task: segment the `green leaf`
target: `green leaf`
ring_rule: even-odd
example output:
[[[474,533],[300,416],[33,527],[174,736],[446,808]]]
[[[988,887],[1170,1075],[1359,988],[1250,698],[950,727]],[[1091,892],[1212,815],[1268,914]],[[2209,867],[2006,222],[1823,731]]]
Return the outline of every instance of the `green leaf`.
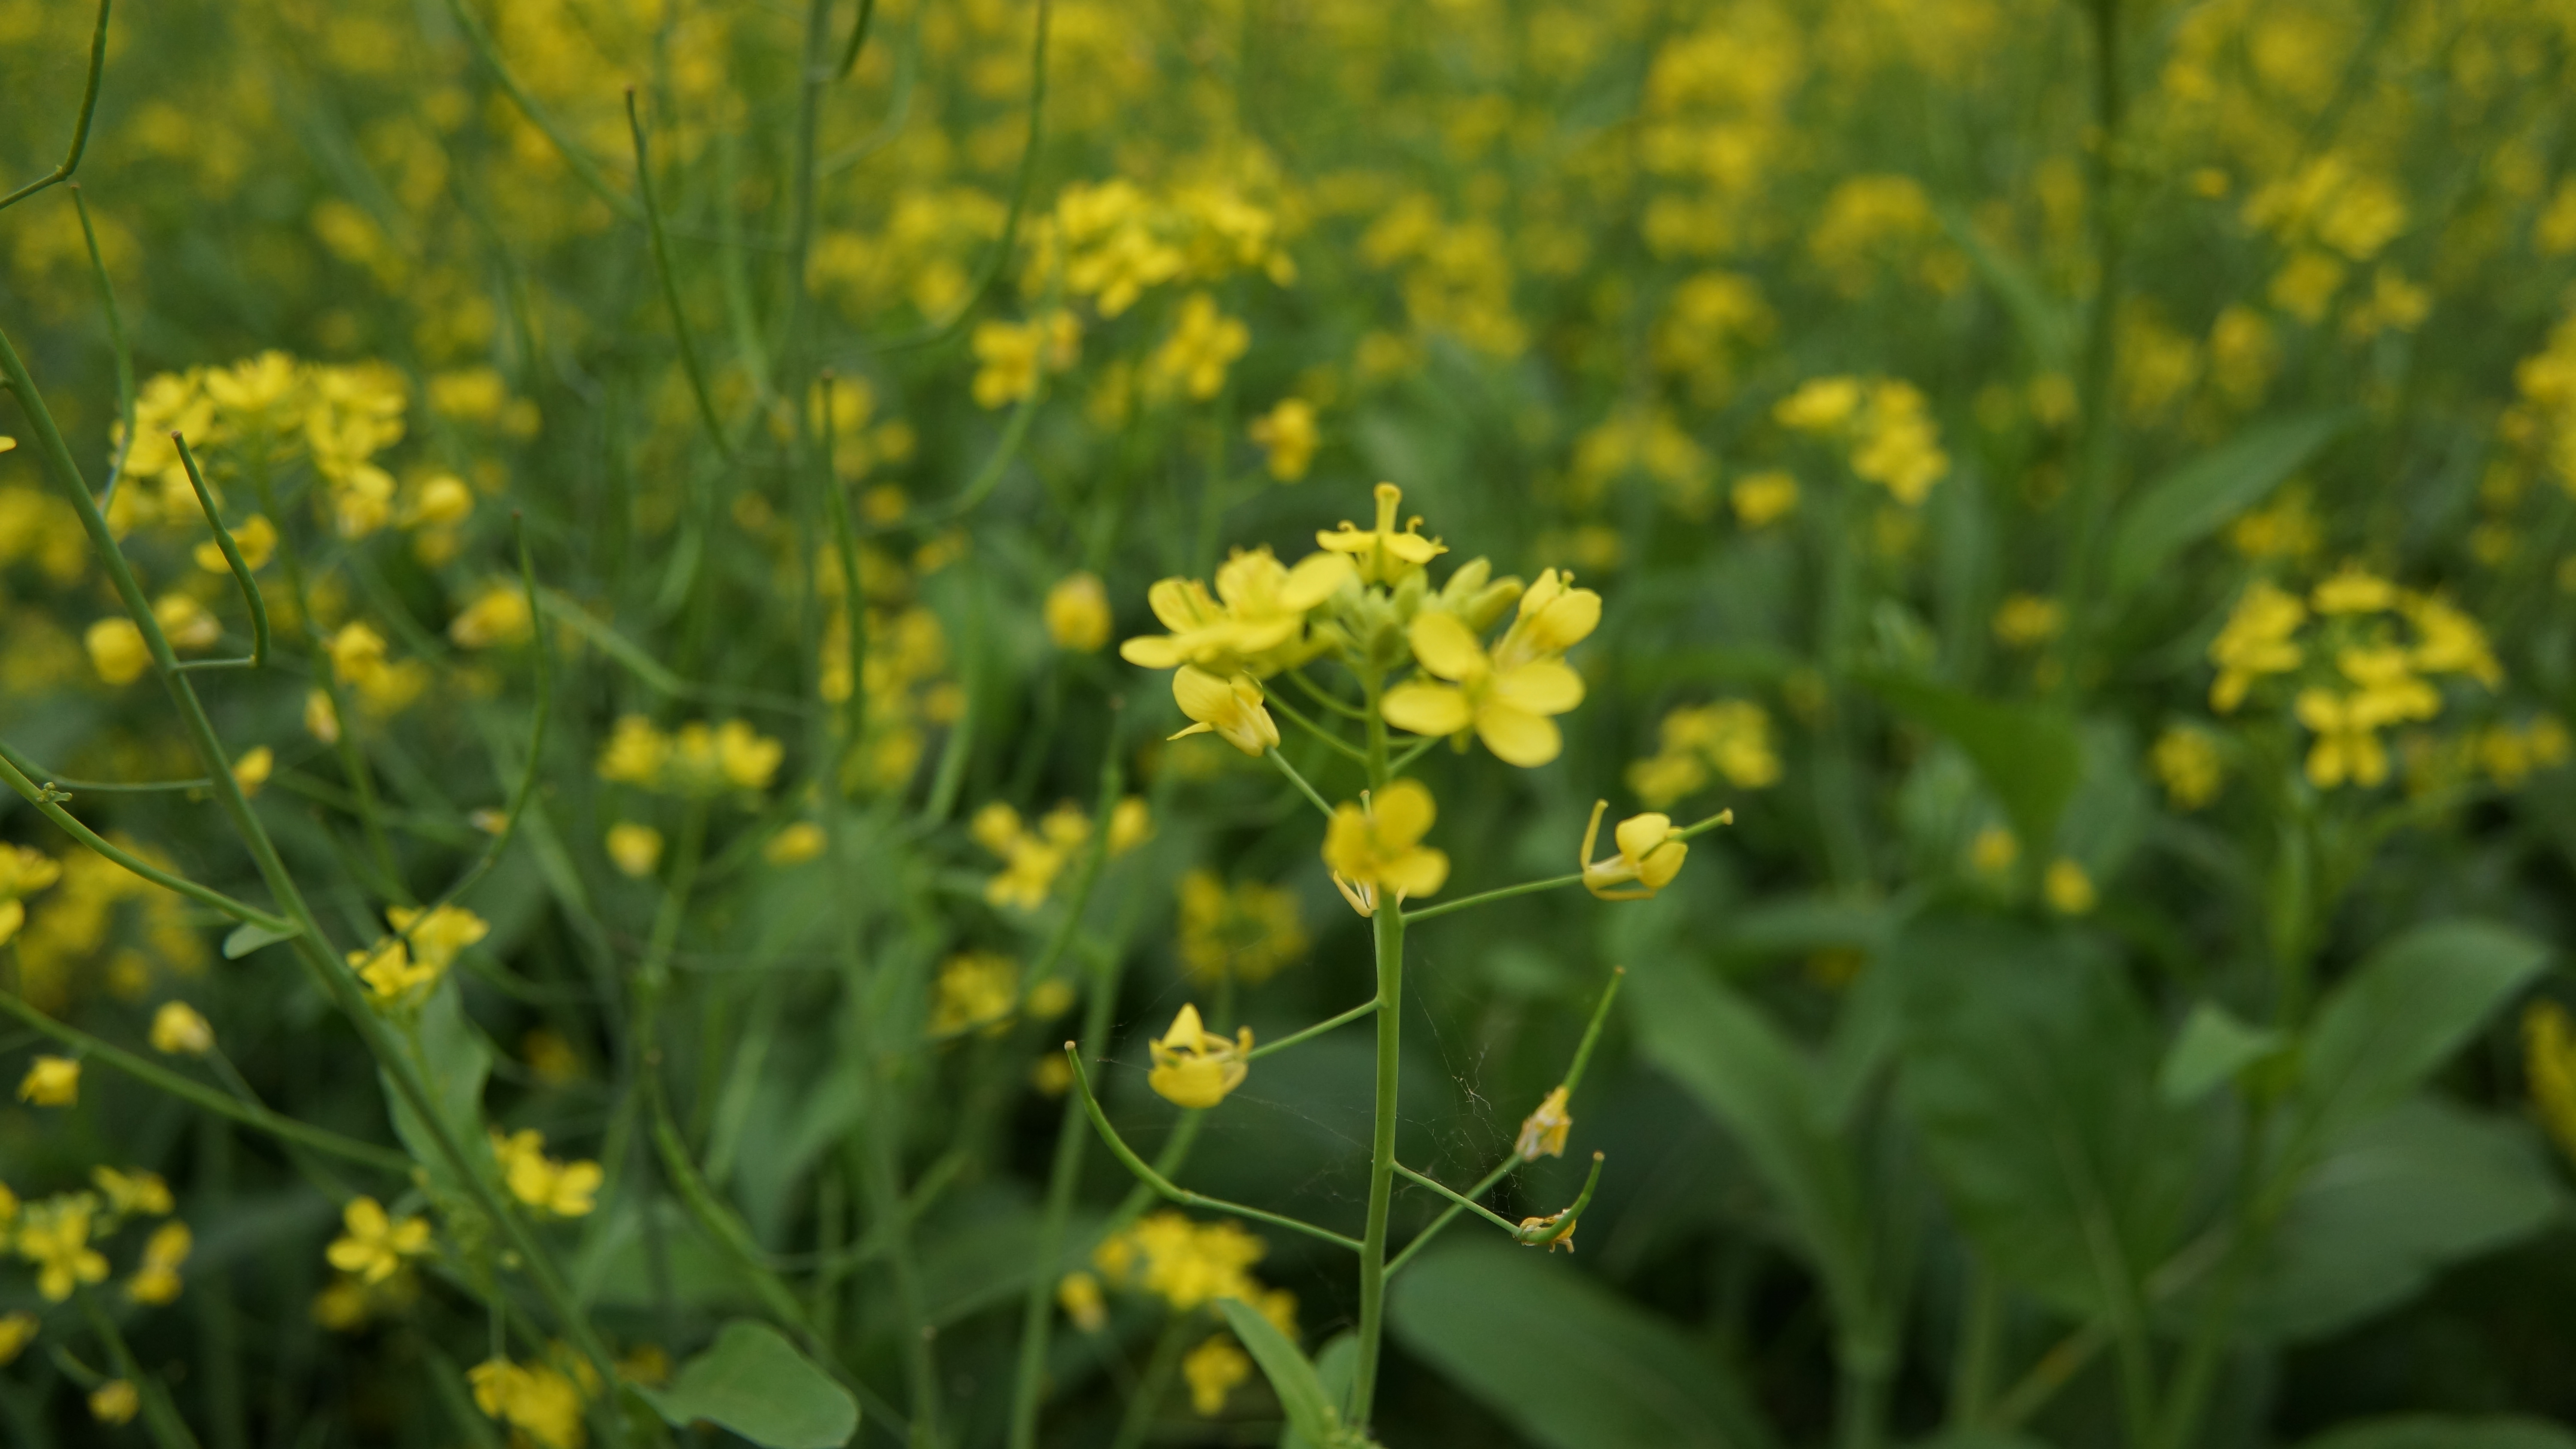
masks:
[[[2309,1114],[2306,1126],[2311,1144],[2321,1146],[2345,1130],[2407,1098],[2543,966],[2548,952],[2540,943],[2507,928],[2475,921],[2446,921],[2420,926],[2369,955],[2323,1002],[2305,1048],[2301,1089]]]
[[[239,960],[267,946],[292,939],[299,933],[294,930],[277,930],[251,923],[243,923],[226,936],[221,952],[227,960]]]
[[[440,980],[420,1006],[411,1036],[418,1046],[417,1062],[437,1112],[448,1132],[468,1153],[481,1151],[484,1137],[480,1104],[495,1053],[463,1011],[460,982],[452,972]],[[454,1190],[460,1190],[428,1124],[421,1121],[389,1075],[379,1072],[395,1133],[425,1170]]]
[[[2356,1128],[2307,1176],[2250,1274],[2240,1309],[2240,1333],[2253,1340],[2279,1342],[2320,1338],[2395,1306],[2421,1291],[2443,1265],[2496,1249],[2545,1227],[2562,1209],[2565,1197],[2543,1152],[2524,1126],[2419,1096]]]
[[[2167,1101],[2179,1106],[2191,1105],[2245,1068],[2277,1052],[2285,1041],[2279,1031],[2247,1025],[2215,1002],[2204,1001],[2195,1006],[2167,1054],[2158,1076],[2159,1089]]]
[[[2012,822],[2025,850],[2044,850],[2053,842],[2058,821],[2082,774],[2082,750],[2074,722],[2061,710],[2038,704],[1992,701],[1915,678],[1878,674],[1861,679],[1893,709],[1954,741],[1970,758]]]
[[[2063,309],[2050,300],[2026,267],[1991,245],[1963,210],[1944,203],[1934,210],[1953,242],[1966,254],[1975,270],[1995,292],[2011,316],[2040,372],[2064,373],[2070,369],[2070,329]]]
[[[1901,972],[1909,986],[1909,1039],[1898,1096],[1923,1138],[1926,1155],[1960,1226],[1999,1272],[2065,1312],[2090,1320],[2113,1318],[2134,1303],[2142,1276],[2170,1252],[2197,1161],[2191,1121],[2156,1092],[2157,1035],[2116,965],[2069,934],[2048,935],[2002,921],[1938,917],[1921,920],[1898,939],[1882,968]]]
[[[637,1391],[675,1428],[704,1420],[769,1449],[838,1449],[849,1442],[859,1425],[859,1407],[850,1394],[774,1329],[754,1320],[727,1322],[711,1347],[682,1365],[666,1389]]]
[[[1290,1340],[1258,1310],[1236,1298],[1221,1299],[1218,1304],[1234,1334],[1261,1367],[1293,1429],[1317,1445],[1332,1444],[1339,1436],[1339,1419],[1314,1366]]]
[[[2131,590],[2155,575],[2175,554],[2262,499],[2356,417],[2349,409],[2302,414],[2262,424],[2189,460],[2144,487],[2122,513],[2111,541],[2111,581],[2115,592]]]
[[[2410,1415],[2374,1419],[2344,1426],[2304,1441],[2298,1449],[2576,1449],[2576,1436],[2557,1424],[2516,1416],[2453,1417],[2426,1415]]]
[[[1315,1357],[1315,1371],[1329,1405],[1347,1406],[1350,1391],[1356,1378],[1358,1355],[1358,1342],[1355,1334],[1347,1331],[1332,1338]],[[1292,1423],[1282,1431],[1278,1449],[1332,1449],[1327,1442],[1309,1438]]]
[[[1646,1058],[1679,1083],[1737,1138],[1837,1299],[1838,1311],[1862,1309],[1869,1222],[1855,1167],[1832,1122],[1817,1071],[1803,1051],[1725,985],[1684,963],[1668,960],[1631,970],[1629,1008]]]
[[[1427,1253],[1396,1280],[1390,1292],[1391,1323],[1405,1347],[1500,1416],[1540,1449],[1769,1449],[1775,1442],[1732,1373],[1711,1348],[1577,1272],[1571,1263],[1491,1239],[1464,1239]]]

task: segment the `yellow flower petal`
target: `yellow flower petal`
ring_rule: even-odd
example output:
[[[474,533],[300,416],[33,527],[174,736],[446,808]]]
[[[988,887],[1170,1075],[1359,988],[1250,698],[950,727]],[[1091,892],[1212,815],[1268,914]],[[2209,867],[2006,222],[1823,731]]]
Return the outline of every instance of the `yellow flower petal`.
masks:
[[[1427,788],[1412,779],[1399,779],[1373,797],[1373,822],[1378,839],[1385,848],[1398,850],[1410,847],[1427,833],[1436,819],[1436,806]]]
[[[1560,660],[1549,658],[1518,666],[1495,676],[1492,695],[1504,704],[1537,714],[1554,715],[1569,712],[1581,703],[1586,689],[1579,674]]]
[[[1409,636],[1416,657],[1429,672],[1452,681],[1463,681],[1488,667],[1485,653],[1472,632],[1455,615],[1439,610],[1427,610],[1415,617]]]
[[[1449,862],[1444,852],[1435,849],[1424,848],[1411,851],[1384,865],[1380,871],[1379,883],[1405,897],[1422,897],[1435,894],[1445,882],[1449,869]]]
[[[1458,733],[1470,726],[1474,713],[1464,692],[1452,686],[1409,681],[1390,690],[1381,700],[1381,713],[1389,724],[1418,735],[1443,736]]]
[[[1562,735],[1556,725],[1547,717],[1496,701],[1477,712],[1476,727],[1478,735],[1495,756],[1510,764],[1526,768],[1546,764],[1562,752]]]

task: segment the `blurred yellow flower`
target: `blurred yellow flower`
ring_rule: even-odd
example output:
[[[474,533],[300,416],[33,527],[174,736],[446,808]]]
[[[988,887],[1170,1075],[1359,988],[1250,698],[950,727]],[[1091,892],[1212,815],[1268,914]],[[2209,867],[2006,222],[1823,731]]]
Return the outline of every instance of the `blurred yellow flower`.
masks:
[[[1248,349],[1250,333],[1243,321],[1223,315],[1213,297],[1203,291],[1185,298],[1173,331],[1152,356],[1149,366],[1151,374],[1166,386],[1176,387],[1194,400],[1210,400],[1223,388],[1228,367]]]
[[[1063,1275],[1057,1286],[1057,1300],[1069,1319],[1083,1332],[1096,1333],[1107,1324],[1107,1312],[1099,1280],[1090,1273],[1079,1270]]]
[[[2522,1018],[2527,1082],[2534,1110],[2563,1153],[2576,1160],[2576,1032],[2571,1032],[2569,1013],[2559,1003],[2544,998],[2534,1000],[2525,1010]]]
[[[799,864],[820,857],[828,844],[824,830],[815,822],[799,821],[785,826],[763,844],[761,853],[764,861],[773,866],[784,867]]]
[[[1184,1356],[1181,1372],[1189,1388],[1193,1410],[1201,1417],[1212,1418],[1222,1414],[1231,1390],[1250,1377],[1253,1366],[1249,1357],[1229,1336],[1221,1334],[1205,1341]]]
[[[558,1161],[543,1154],[544,1136],[533,1128],[505,1134],[494,1128],[488,1137],[509,1191],[520,1203],[558,1217],[581,1217],[593,1211],[595,1195],[603,1180],[602,1170],[596,1161]]]
[[[1746,475],[1735,482],[1729,491],[1729,502],[1739,523],[1746,528],[1757,529],[1766,527],[1794,511],[1800,499],[1799,485],[1794,477],[1784,471],[1769,470]]]
[[[1971,867],[1981,875],[1998,876],[2011,869],[2020,857],[2020,841],[2013,831],[2001,825],[1988,825],[1980,830],[1971,842],[1969,854]]]
[[[520,584],[496,580],[483,586],[462,611],[449,623],[449,639],[462,649],[476,650],[521,643],[533,638],[534,616],[526,593]]]
[[[1049,636],[1058,647],[1084,653],[1096,652],[1106,645],[1113,625],[1106,590],[1098,576],[1087,571],[1070,574],[1051,588],[1044,603],[1044,619]]]
[[[1178,952],[1183,968],[1194,981],[1212,984],[1227,976],[1248,985],[1257,985],[1305,954],[1309,944],[1293,892],[1247,880],[1229,889],[1215,872],[1197,868],[1182,875],[1178,885]]]
[[[186,1224],[174,1221],[160,1226],[147,1239],[140,1264],[127,1286],[128,1295],[136,1302],[151,1305],[167,1304],[179,1297],[183,1286],[179,1271],[189,1257],[192,1247],[192,1235]]]
[[[1006,1023],[1018,1001],[1020,966],[1009,957],[986,951],[971,951],[949,957],[940,967],[936,985],[936,1002],[929,1028],[932,1034],[946,1037],[984,1026],[999,1027]]]
[[[19,1256],[38,1268],[38,1293],[51,1303],[69,1298],[77,1285],[104,1282],[110,1270],[106,1258],[87,1245],[97,1201],[86,1193],[63,1195],[26,1206],[14,1239]]]
[[[40,1328],[40,1320],[32,1313],[22,1310],[17,1310],[0,1317],[0,1367],[12,1363],[36,1337]]]
[[[151,654],[142,633],[130,618],[117,617],[98,620],[90,625],[84,636],[84,643],[98,677],[107,684],[121,686],[137,680],[152,665]]]
[[[2222,760],[2216,743],[2205,731],[2181,725],[2167,727],[2151,748],[2150,763],[2174,807],[2187,811],[2200,809],[2216,798],[2222,780]]]
[[[232,771],[236,784],[246,798],[255,796],[273,774],[275,762],[274,752],[267,746],[257,746],[245,752],[233,762]]]
[[[2007,597],[1996,610],[1991,627],[1997,639],[2008,646],[2025,648],[2054,639],[2062,632],[2065,620],[2064,604],[2055,599],[2028,594],[2014,594]]]
[[[640,823],[621,821],[610,826],[605,837],[605,849],[615,867],[623,874],[638,879],[651,875],[657,867],[663,847],[663,838],[658,830]]]
[[[103,1383],[88,1395],[88,1407],[95,1421],[112,1426],[120,1426],[134,1420],[140,1408],[140,1396],[137,1387],[132,1381],[120,1378]]]
[[[1265,451],[1268,470],[1276,481],[1292,482],[1305,477],[1320,438],[1314,404],[1300,398],[1287,398],[1250,424],[1249,437]]]
[[[2214,711],[2224,715],[2239,707],[2256,678],[2297,669],[2305,655],[2292,637],[2307,618],[2307,608],[2298,598],[2259,578],[2246,589],[2208,649],[2209,657],[2218,670],[2209,698]]]
[[[2051,909],[2066,915],[2081,915],[2091,913],[2097,902],[2096,888],[2089,876],[2078,863],[2068,858],[2060,857],[2050,862],[2042,876],[2042,892]]]
[[[77,1102],[81,1068],[77,1059],[41,1054],[35,1060],[23,1078],[18,1090],[19,1099],[40,1107],[69,1107]]]

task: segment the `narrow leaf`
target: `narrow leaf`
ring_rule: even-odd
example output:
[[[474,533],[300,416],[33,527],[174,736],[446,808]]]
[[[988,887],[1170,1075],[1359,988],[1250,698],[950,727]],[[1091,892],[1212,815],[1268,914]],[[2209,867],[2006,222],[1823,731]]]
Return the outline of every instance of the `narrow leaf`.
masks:
[[[2249,1026],[2217,1003],[2204,1001],[2195,1006],[2165,1058],[2158,1077],[2158,1088],[2166,1100],[2179,1106],[2190,1105],[2245,1068],[2279,1050],[2284,1040],[2277,1030]]]
[[[2262,499],[2353,420],[2353,412],[2340,410],[2299,415],[2257,426],[2189,460],[2144,487],[2122,513],[2111,543],[2110,567],[2114,591],[2128,591],[2150,579],[2175,554]]]
[[[2374,952],[2327,998],[2317,1016],[2304,1056],[2302,1092],[2308,1106],[2310,1139],[2319,1145],[2409,1096],[2542,967],[2548,953],[2540,943],[2509,929],[2479,921],[2449,921],[2420,926]]]
[[[221,950],[226,959],[239,960],[267,946],[291,939],[298,933],[291,930],[277,930],[251,923],[243,923],[227,935]]]
[[[736,1320],[725,1325],[710,1348],[683,1364],[665,1390],[637,1390],[670,1425],[682,1428],[703,1420],[768,1449],[839,1449],[850,1441],[859,1426],[859,1407],[850,1394],[774,1329],[752,1320]]]
[[[1332,1407],[1314,1365],[1261,1312],[1238,1299],[1226,1298],[1218,1304],[1234,1334],[1264,1371],[1293,1429],[1318,1445],[1330,1444],[1337,1436],[1338,1412]]]

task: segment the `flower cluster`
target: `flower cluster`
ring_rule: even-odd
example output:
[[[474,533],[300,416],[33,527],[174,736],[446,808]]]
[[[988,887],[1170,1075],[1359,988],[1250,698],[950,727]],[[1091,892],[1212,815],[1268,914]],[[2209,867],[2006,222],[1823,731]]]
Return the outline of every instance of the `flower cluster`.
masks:
[[[1836,376],[1809,380],[1775,406],[1774,415],[1780,423],[1799,432],[1841,439],[1849,449],[1848,463],[1854,475],[1884,487],[1895,500],[1909,508],[1919,506],[1951,467],[1922,393],[1908,382]]]
[[[1248,880],[1229,886],[1212,870],[1192,869],[1178,881],[1177,951],[1183,968],[1195,983],[1212,984],[1229,977],[1246,985],[1258,985],[1305,954],[1309,945],[1293,891]]]
[[[1772,741],[1770,715],[1756,702],[1729,699],[1704,705],[1679,707],[1667,713],[1658,727],[1658,753],[1633,763],[1626,774],[1629,787],[1647,804],[1661,809],[1698,793],[1719,778],[1736,789],[1760,790],[1778,782],[1782,767]]]

